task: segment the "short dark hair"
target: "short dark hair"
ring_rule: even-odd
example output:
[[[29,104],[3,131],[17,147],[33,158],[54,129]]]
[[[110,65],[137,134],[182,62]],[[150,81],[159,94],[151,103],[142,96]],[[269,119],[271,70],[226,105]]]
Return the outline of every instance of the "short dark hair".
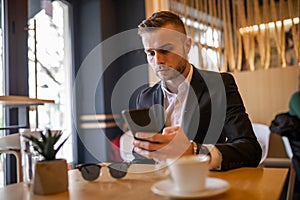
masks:
[[[142,23],[140,23],[138,27],[138,32],[140,36],[143,33],[150,31],[149,27],[150,28],[160,28],[170,24],[175,25],[180,31],[181,32],[186,35],[187,34],[185,28],[184,24],[180,17],[176,14],[170,11],[161,11],[153,13],[149,18],[148,18],[142,21]]]

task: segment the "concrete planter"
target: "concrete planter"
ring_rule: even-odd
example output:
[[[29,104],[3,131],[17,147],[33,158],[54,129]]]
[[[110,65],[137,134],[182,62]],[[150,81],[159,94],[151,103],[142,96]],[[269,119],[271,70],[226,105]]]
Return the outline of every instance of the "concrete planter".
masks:
[[[33,192],[36,194],[45,195],[58,193],[67,191],[68,189],[68,178],[67,163],[65,159],[55,159],[57,160],[47,161],[40,161],[36,163],[35,170],[33,185]]]

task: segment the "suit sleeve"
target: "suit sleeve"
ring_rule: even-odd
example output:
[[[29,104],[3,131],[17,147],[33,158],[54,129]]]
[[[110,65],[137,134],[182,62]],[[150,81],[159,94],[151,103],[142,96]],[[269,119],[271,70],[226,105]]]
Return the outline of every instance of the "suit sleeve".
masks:
[[[136,108],[148,108],[154,105],[155,104],[157,104],[164,105],[162,104],[163,100],[163,96],[160,84],[158,83],[153,86],[154,87],[149,87],[145,89],[144,89],[137,95],[136,100]]]
[[[227,103],[225,124],[221,134],[223,134],[221,138],[225,138],[225,141],[219,141],[216,146],[222,154],[222,163],[221,170],[227,170],[242,167],[255,167],[259,164],[261,157],[262,152],[261,148],[253,131],[252,126],[247,114],[241,97],[238,91],[238,89],[233,77],[233,76],[227,73],[222,73],[222,78],[224,82],[226,93]]]

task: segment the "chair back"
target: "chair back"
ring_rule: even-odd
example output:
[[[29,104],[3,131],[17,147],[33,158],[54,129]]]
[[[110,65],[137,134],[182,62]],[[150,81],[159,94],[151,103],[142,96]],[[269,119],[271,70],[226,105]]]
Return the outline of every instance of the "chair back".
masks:
[[[122,159],[126,161],[130,161],[134,159],[134,157],[132,153],[133,148],[133,144],[132,144],[134,139],[132,134],[131,131],[126,131],[120,138],[120,155]]]
[[[288,137],[284,136],[282,136],[283,143],[285,147],[286,152],[289,158],[292,159],[293,155],[293,154],[290,144]]]
[[[22,172],[21,153],[20,148],[21,150],[20,143],[20,134],[18,133],[14,133],[16,134],[5,135],[7,136],[0,137],[0,153],[12,154],[13,155],[16,157],[17,178],[17,182],[22,182],[23,178],[22,177]]]
[[[16,134],[5,135],[7,136],[0,137],[0,150],[9,150],[13,149],[16,150],[20,150],[20,134],[18,133],[14,133]]]
[[[252,127],[255,134],[260,145],[262,149],[262,155],[260,163],[261,165],[267,157],[268,152],[269,148],[270,130],[268,126],[264,124],[254,123],[252,123]]]

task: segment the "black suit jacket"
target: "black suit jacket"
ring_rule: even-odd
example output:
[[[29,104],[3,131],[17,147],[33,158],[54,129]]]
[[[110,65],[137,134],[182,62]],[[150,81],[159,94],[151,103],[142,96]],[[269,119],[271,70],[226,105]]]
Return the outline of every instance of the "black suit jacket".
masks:
[[[198,143],[213,144],[217,147],[222,154],[223,161],[222,162],[221,170],[227,170],[242,167],[254,167],[258,165],[261,158],[262,151],[253,131],[252,127],[244,106],[236,84],[232,75],[225,73],[221,73],[199,70],[194,67],[190,88],[183,119],[183,128],[189,139],[193,140]],[[137,96],[137,108],[145,108],[158,104],[163,106],[164,102],[164,98],[160,82],[155,85],[144,90]]]

